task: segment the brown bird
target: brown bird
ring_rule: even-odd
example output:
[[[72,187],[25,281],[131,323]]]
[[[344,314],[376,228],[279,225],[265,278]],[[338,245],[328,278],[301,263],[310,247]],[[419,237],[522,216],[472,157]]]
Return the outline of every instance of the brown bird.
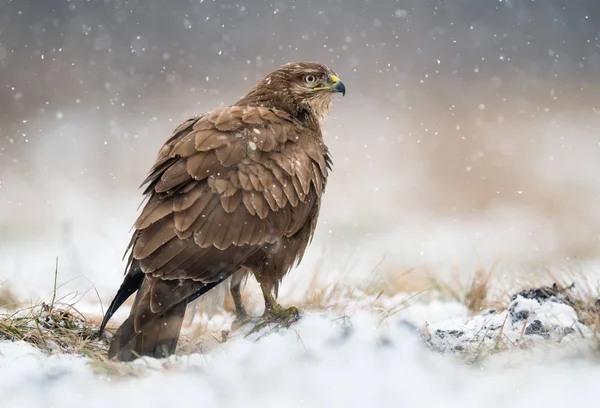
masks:
[[[132,293],[137,292],[130,314],[116,332],[110,345],[109,356],[126,361],[142,356],[163,357],[174,354],[187,304],[236,273],[231,290],[239,319],[247,316],[241,300],[240,277],[248,270],[254,274],[263,292],[265,303],[264,321],[289,322],[298,317],[297,308],[284,309],[275,301],[279,284],[295,262],[300,260],[315,231],[321,199],[332,163],[320,129],[320,121],[329,111],[334,92],[345,94],[345,86],[328,66],[312,62],[288,63],[267,75],[257,86],[235,104],[188,120],[178,126],[159,152],[157,160],[143,184],[147,186],[144,192],[148,200],[135,224],[135,230],[128,248],[129,260],[125,277],[102,322],[101,333],[113,314]]]

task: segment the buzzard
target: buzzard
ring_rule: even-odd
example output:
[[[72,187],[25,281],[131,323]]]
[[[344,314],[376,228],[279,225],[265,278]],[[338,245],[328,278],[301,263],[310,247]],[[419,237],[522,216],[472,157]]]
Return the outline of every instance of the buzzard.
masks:
[[[345,86],[328,66],[312,62],[287,63],[269,74],[253,89],[235,104],[188,120],[178,126],[159,152],[157,159],[144,183],[147,201],[135,225],[135,230],[128,248],[129,260],[124,280],[103,319],[101,333],[113,314],[132,293],[137,292],[130,314],[113,336],[108,357],[127,361],[142,356],[163,357],[174,354],[187,304],[235,274],[231,290],[239,319],[247,317],[240,295],[240,276],[249,270],[253,273],[261,287],[265,303],[264,321],[286,322],[298,316],[297,308],[285,309],[276,302],[279,283],[296,261],[300,260],[315,231],[321,200],[332,163],[320,129],[320,121],[329,112],[333,93],[345,93]]]

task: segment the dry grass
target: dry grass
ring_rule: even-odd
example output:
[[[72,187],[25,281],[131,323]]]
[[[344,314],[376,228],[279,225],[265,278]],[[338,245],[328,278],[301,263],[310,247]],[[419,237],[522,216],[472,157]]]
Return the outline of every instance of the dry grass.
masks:
[[[54,287],[51,301],[47,303],[43,301],[30,307],[21,309],[9,314],[0,314],[0,340],[23,341],[46,353],[64,353],[84,355],[96,361],[106,360],[105,355],[106,344],[98,338],[98,326],[89,322],[84,315],[77,310],[74,304],[65,302],[61,299],[57,299],[58,259],[54,273]],[[15,301],[15,305],[19,303]]]
[[[0,284],[0,309],[2,309],[14,311],[19,307],[20,303],[17,297],[11,289],[9,285],[5,281],[5,283]]]
[[[350,283],[345,280],[340,280],[328,285],[319,284],[320,269],[315,268],[308,290],[309,295],[299,306],[306,309],[334,311],[343,314],[349,309],[357,306],[381,313],[385,317],[391,316],[408,306],[410,302],[414,300],[430,289],[422,284],[415,275],[416,269],[410,269],[394,275],[392,280],[389,273],[382,272],[381,268],[386,258],[382,258],[374,267],[367,277],[360,281]],[[403,299],[392,305],[383,305],[381,299],[392,297],[399,294],[406,294]]]
[[[487,271],[480,265],[477,269],[471,282],[467,289],[464,300],[467,307],[472,313],[478,313],[491,306],[489,299],[489,286],[490,278],[494,270],[493,268]]]
[[[487,309],[504,309],[510,301],[511,296],[523,290],[536,288],[545,289],[549,295],[555,295],[573,306],[577,313],[580,320],[587,326],[600,328],[600,284],[591,287],[584,272],[573,269],[561,271],[561,278],[548,270],[533,277],[524,277],[524,275],[515,275],[512,280],[504,276],[502,284],[495,280],[496,272],[494,267],[486,269],[480,265],[468,281],[461,281],[458,277],[449,281],[445,281],[431,275],[431,279],[434,291],[464,304],[472,314],[477,314]]]
[[[600,288],[597,283],[593,286],[585,282],[585,277],[581,271],[569,271],[563,278],[559,278],[551,273],[550,276],[556,288],[571,301],[576,312],[580,320],[587,326],[593,328],[596,338],[600,341]]]
[[[9,315],[0,315],[0,340],[24,341],[47,353],[65,353],[85,355],[96,360],[103,360],[105,352],[105,343],[97,339],[98,326],[89,324],[84,316],[76,310],[74,306],[58,302],[53,304],[42,303]]]
[[[476,314],[486,309],[499,306],[507,301],[502,295],[500,299],[495,299],[490,296],[490,287],[494,273],[494,266],[487,270],[480,264],[470,279],[466,283],[458,277],[449,281],[445,281],[433,275],[429,275],[432,288],[438,293],[464,304],[472,314]],[[459,270],[455,270],[455,276],[460,276]]]

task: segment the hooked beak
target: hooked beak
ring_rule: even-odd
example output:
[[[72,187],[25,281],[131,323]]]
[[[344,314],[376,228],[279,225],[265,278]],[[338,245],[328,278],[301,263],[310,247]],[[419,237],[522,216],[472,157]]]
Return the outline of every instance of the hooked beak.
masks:
[[[331,79],[332,85],[330,88],[333,92],[340,92],[344,97],[346,91],[345,86],[341,80],[335,75],[331,75]]]
[[[344,97],[346,91],[345,86],[341,80],[336,75],[332,74],[330,77],[330,84],[329,86],[313,88],[315,90],[328,90],[332,92],[340,92]]]

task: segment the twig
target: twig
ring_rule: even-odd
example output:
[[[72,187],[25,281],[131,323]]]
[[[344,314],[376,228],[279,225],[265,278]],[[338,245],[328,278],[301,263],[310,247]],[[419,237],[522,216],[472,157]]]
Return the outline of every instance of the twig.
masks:
[[[505,325],[508,317],[508,313],[507,313],[504,320],[497,338],[495,349],[498,350],[500,341],[502,337]]]
[[[52,300],[51,305],[51,310],[54,306],[55,301],[56,297],[57,289],[57,285],[58,265],[58,257],[56,257],[55,269],[54,276],[54,284]]]
[[[520,334],[519,341],[521,341],[524,335],[528,321],[529,317],[527,317],[524,323]]]

